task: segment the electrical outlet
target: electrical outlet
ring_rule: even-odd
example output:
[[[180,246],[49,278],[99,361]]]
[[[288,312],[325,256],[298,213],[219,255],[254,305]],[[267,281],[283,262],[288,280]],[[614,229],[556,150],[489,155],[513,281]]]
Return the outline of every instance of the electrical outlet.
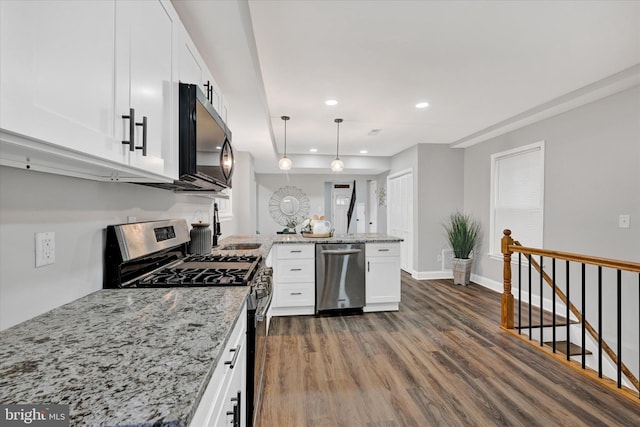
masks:
[[[55,262],[55,232],[44,232],[35,234],[35,266],[39,267],[56,263]]]

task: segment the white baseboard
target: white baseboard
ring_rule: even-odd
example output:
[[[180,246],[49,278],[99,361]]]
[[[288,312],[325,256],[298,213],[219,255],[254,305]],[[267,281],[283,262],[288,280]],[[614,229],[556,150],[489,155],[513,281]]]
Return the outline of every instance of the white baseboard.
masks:
[[[453,279],[452,271],[417,271],[413,270],[409,272],[414,279],[419,280],[425,280],[446,279]]]

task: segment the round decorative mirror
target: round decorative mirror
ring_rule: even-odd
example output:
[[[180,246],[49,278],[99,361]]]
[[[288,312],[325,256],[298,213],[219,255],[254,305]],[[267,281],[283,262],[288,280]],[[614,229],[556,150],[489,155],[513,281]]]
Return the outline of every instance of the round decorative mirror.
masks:
[[[298,199],[292,196],[285,196],[280,202],[280,209],[283,214],[287,216],[291,216],[296,215],[299,210],[300,206]]]
[[[300,189],[293,186],[285,186],[274,192],[269,202],[269,210],[271,215],[275,222],[283,226],[292,228],[304,221],[308,216],[310,206],[308,196]]]

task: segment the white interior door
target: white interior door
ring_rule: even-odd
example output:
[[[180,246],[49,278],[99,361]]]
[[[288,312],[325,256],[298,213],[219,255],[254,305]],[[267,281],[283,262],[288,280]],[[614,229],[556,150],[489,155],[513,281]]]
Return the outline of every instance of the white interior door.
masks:
[[[413,175],[411,170],[407,170],[387,177],[387,190],[388,222],[387,226],[388,234],[402,238],[404,240],[400,243],[401,249],[401,268],[406,271],[411,272],[413,268]]]
[[[365,207],[365,203],[361,202],[360,202],[356,204],[356,222],[357,228],[356,232],[359,233],[365,233],[366,231]]]
[[[351,188],[334,188],[332,191],[332,214],[334,233],[337,234],[347,234],[347,216],[351,193]]]
[[[373,233],[377,233],[377,212],[378,202],[377,191],[377,181],[369,181],[369,190],[368,207],[369,219],[368,228],[368,232]]]

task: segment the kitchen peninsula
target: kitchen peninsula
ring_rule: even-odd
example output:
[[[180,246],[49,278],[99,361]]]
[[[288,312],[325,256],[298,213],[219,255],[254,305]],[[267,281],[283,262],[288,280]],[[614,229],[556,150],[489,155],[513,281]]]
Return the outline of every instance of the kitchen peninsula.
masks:
[[[316,245],[341,245],[341,247],[350,247],[357,244],[363,244],[365,255],[361,268],[365,268],[365,299],[362,311],[366,312],[383,311],[398,311],[401,293],[400,268],[400,238],[377,233],[359,233],[355,234],[341,234],[330,237],[310,238],[295,234],[286,234],[274,236],[273,245],[268,261],[274,267],[274,295],[269,316],[308,315],[316,313],[318,308],[316,293],[318,255],[316,251]]]

